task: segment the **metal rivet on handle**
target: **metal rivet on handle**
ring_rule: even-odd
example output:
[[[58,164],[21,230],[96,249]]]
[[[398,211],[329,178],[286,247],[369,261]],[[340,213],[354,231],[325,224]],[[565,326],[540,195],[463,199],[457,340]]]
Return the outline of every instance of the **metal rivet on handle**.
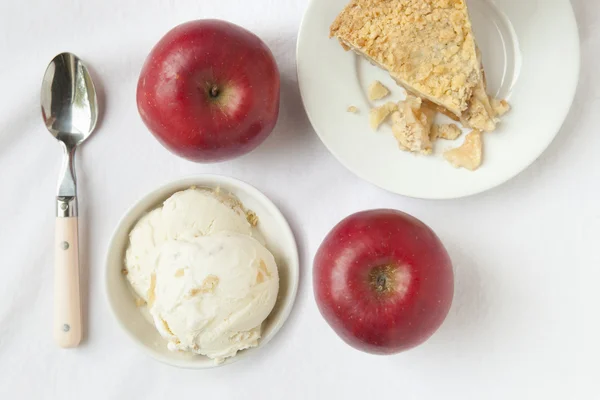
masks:
[[[60,205],[61,210],[63,210],[63,211],[67,209],[68,208],[68,204],[64,202],[63,201]]]
[[[67,250],[69,247],[69,243],[65,241],[63,241],[60,245],[60,246],[63,250]]]
[[[63,329],[64,332],[68,332],[70,330],[70,326],[68,324],[64,324],[62,329]]]

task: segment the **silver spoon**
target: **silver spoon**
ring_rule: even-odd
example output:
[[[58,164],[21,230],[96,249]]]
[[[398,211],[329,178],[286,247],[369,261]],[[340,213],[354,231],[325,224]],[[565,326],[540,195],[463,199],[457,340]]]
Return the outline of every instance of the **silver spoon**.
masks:
[[[47,129],[60,143],[64,153],[63,163],[56,201],[55,263],[54,284],[54,338],[60,347],[75,347],[79,344],[82,334],[80,293],[79,284],[78,225],[77,193],[74,157],[76,148],[90,136],[94,129],[98,118],[98,108],[95,88],[88,71],[79,58],[70,53],[61,53],[54,58],[47,67],[43,80],[41,92],[41,111]]]

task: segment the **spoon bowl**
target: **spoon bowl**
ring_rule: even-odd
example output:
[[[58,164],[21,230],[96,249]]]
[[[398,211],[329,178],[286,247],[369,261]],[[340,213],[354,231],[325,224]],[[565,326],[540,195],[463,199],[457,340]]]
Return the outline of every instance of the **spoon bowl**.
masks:
[[[42,117],[47,128],[54,137],[69,147],[77,146],[90,136],[96,125],[98,117],[98,105],[95,87],[87,69],[78,57],[71,53],[61,53],[54,58],[47,67],[42,83],[41,100]]]

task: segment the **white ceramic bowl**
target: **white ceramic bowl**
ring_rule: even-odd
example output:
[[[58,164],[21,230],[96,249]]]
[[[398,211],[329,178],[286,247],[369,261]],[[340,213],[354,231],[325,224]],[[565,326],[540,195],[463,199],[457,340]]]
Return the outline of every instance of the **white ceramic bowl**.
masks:
[[[264,195],[252,186],[232,178],[215,175],[201,175],[174,181],[163,186],[146,195],[134,204],[125,214],[115,230],[109,245],[106,262],[106,289],[109,305],[116,319],[128,336],[151,356],[160,361],[177,367],[201,369],[224,365],[243,359],[264,347],[280,329],[289,315],[296,297],[299,275],[299,261],[296,243],[292,232],[285,218],[274,204]],[[277,262],[280,280],[280,287],[277,302],[273,310],[263,325],[262,337],[257,347],[239,352],[235,357],[229,358],[223,363],[217,365],[208,357],[169,351],[164,340],[135,304],[133,293],[121,271],[124,266],[124,257],[129,241],[129,233],[137,221],[146,213],[159,206],[175,192],[186,189],[194,185],[199,187],[220,188],[235,195],[247,209],[254,211],[259,218],[258,231],[265,238],[267,247],[273,254]]]

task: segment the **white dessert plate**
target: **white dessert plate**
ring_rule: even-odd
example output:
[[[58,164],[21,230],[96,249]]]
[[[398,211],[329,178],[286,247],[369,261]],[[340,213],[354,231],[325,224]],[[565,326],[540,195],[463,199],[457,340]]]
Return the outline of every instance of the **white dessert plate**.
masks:
[[[580,65],[580,49],[577,25],[569,0],[467,0],[476,36],[482,55],[490,94],[509,101],[512,106],[511,112],[503,117],[498,130],[484,135],[484,160],[481,168],[474,172],[454,168],[441,156],[445,150],[460,146],[465,135],[456,141],[436,141],[433,156],[416,155],[400,151],[389,126],[382,126],[378,132],[372,132],[368,122],[368,111],[374,106],[390,100],[398,101],[405,97],[404,90],[397,86],[387,73],[351,52],[345,52],[335,39],[329,39],[329,26],[349,0],[311,0],[301,25],[297,45],[297,70],[302,99],[311,123],[324,144],[339,161],[358,176],[389,191],[412,197],[435,199],[457,198],[482,192],[501,184],[518,174],[535,161],[549,145],[560,129],[568,113],[576,91]],[[366,96],[368,85],[375,80],[383,82],[393,92],[389,97],[378,102],[370,102]],[[358,107],[358,115],[347,112],[348,106]]]
[[[264,347],[280,329],[289,315],[296,297],[299,277],[299,261],[297,247],[292,231],[285,218],[274,204],[264,195],[252,186],[232,178],[215,175],[201,175],[174,181],[163,186],[146,195],[134,204],[124,215],[118,225],[110,242],[106,262],[106,289],[109,305],[120,326],[145,351],[154,358],[162,362],[178,367],[200,369],[226,365],[247,357]],[[262,327],[262,335],[258,347],[245,350],[219,364],[204,356],[168,351],[166,342],[159,334],[144,314],[143,310],[136,306],[133,292],[123,274],[125,252],[129,243],[129,234],[134,225],[143,215],[159,206],[175,192],[187,189],[191,186],[217,188],[235,195],[243,204],[245,208],[254,211],[260,220],[256,228],[265,240],[266,246],[273,254],[277,262],[280,281],[280,287],[276,305]]]

